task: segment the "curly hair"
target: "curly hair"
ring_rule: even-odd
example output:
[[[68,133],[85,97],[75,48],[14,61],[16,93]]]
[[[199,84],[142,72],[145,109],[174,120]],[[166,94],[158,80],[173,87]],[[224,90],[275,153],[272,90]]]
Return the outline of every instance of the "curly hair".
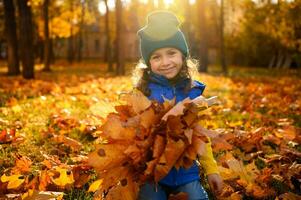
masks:
[[[133,78],[134,87],[143,93],[144,95],[149,96],[151,95],[150,91],[148,87],[148,84],[150,80],[150,73],[151,69],[149,65],[147,65],[142,61],[144,60],[140,60],[133,71],[132,80]],[[194,59],[190,58],[185,58],[183,55],[183,65],[179,73],[173,78],[169,80],[171,84],[175,84],[177,80],[189,79],[190,80],[188,84],[187,84],[185,88],[185,92],[187,92],[191,89],[192,85],[192,77],[196,74],[197,70],[198,61]]]

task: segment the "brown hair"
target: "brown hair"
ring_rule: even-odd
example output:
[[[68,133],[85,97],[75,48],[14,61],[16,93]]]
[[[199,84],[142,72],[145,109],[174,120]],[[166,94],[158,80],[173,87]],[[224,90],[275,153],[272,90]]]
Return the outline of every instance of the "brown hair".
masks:
[[[142,92],[144,95],[149,96],[151,95],[148,86],[148,84],[150,80],[150,74],[151,68],[142,61],[141,59],[134,69],[132,78],[134,83],[134,87]],[[198,63],[197,60],[189,58],[185,58],[183,55],[183,65],[179,73],[178,73],[176,77],[170,80],[171,83],[175,82],[180,79],[188,79],[190,80],[188,84],[186,85],[185,92],[187,92],[191,89],[192,85],[192,77],[197,71],[197,67]]]

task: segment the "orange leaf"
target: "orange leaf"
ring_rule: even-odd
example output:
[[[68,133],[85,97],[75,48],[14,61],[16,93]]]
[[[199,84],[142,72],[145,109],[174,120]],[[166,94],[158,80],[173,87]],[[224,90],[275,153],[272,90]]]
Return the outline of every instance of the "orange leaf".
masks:
[[[131,105],[133,109],[136,114],[139,114],[140,112],[145,110],[151,106],[151,102],[143,93],[139,91],[136,91],[129,95],[126,95],[125,98],[126,102],[127,100],[128,105]]]
[[[168,199],[169,200],[188,200],[189,199],[189,195],[188,194],[184,192],[182,192],[175,194],[176,195],[172,194],[170,195]]]
[[[135,129],[131,127],[125,127],[125,123],[121,121],[117,115],[115,114],[110,114],[106,122],[102,127],[103,132],[105,135],[107,137],[118,140],[119,139],[131,140],[132,139],[135,137]]]
[[[163,153],[165,146],[165,141],[163,137],[159,135],[156,135],[153,148],[153,158],[157,158]]]
[[[151,108],[149,108],[140,115],[140,119],[141,123],[140,123],[143,127],[147,129],[151,127],[153,125],[154,125],[158,123],[158,119],[159,119],[157,115],[156,117],[154,110]]]
[[[116,144],[112,145],[106,144],[100,144],[102,145],[98,145],[95,151],[91,153],[88,157],[88,164],[93,167],[100,171],[102,171],[107,169],[116,167],[122,165],[123,163],[126,159],[126,155],[123,153],[127,147],[126,145]]]
[[[200,156],[205,154],[206,152],[206,148],[205,150],[206,144],[203,140],[199,138],[194,135],[193,134],[192,141],[192,145],[194,149],[197,153],[199,156],[200,154]]]
[[[129,146],[124,152],[126,155],[132,159],[134,163],[138,163],[142,158],[142,153],[140,149],[134,144],[134,145]]]
[[[63,135],[53,135],[53,140],[58,143],[62,143],[65,144],[65,145],[70,147],[76,151],[79,151],[81,149],[82,145],[81,143],[76,140]]]
[[[123,179],[120,184],[112,188],[108,193],[106,197],[107,200],[120,200],[121,198],[121,196],[123,200],[135,200],[137,199],[138,189],[139,189],[137,183],[136,183],[130,179],[132,178],[126,178],[128,179]]]
[[[191,129],[186,129],[184,132],[184,134],[188,140],[188,143],[191,144],[192,142],[193,130]]]
[[[38,189],[41,191],[45,191],[47,190],[47,186],[51,183],[51,178],[46,170],[44,170],[40,172],[39,180],[39,184]]]
[[[14,169],[13,167],[12,172],[13,174],[22,173],[26,173],[31,171],[31,166],[32,162],[28,157],[24,156],[17,156],[17,160],[16,158]]]

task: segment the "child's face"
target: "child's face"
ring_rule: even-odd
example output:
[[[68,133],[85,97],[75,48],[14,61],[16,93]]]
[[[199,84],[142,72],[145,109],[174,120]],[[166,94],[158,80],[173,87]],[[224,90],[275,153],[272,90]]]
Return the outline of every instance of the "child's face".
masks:
[[[152,72],[156,73],[157,74],[162,75],[168,79],[172,79],[173,78],[178,74],[182,67],[183,63],[183,59],[181,51],[175,48],[161,48],[153,52],[150,58],[150,64]]]

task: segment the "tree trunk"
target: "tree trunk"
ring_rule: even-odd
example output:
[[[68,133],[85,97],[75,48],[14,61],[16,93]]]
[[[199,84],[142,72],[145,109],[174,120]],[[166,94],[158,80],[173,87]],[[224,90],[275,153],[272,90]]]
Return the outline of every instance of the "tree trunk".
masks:
[[[116,50],[117,56],[116,54],[117,59],[116,74],[119,75],[124,75],[125,73],[125,68],[124,51],[123,53],[124,47],[124,35],[122,17],[122,4],[121,0],[116,0],[116,32],[117,30],[116,37]]]
[[[19,32],[20,30],[20,44],[21,54],[20,54],[22,65],[22,73],[23,77],[27,79],[31,79],[34,78],[34,63],[33,42],[33,29],[32,14],[31,9],[28,5],[28,0],[17,0],[18,4],[19,18],[20,26]]]
[[[111,39],[110,35],[109,18],[109,9],[107,0],[105,0],[106,11],[105,20],[105,25],[106,41],[105,53],[104,57],[106,62],[108,62],[108,72],[112,72],[114,71],[113,66],[112,58]]]
[[[158,8],[163,9],[165,8],[165,5],[163,0],[158,0]]]
[[[14,4],[12,0],[5,0],[3,1],[4,5],[5,25],[5,35],[7,43],[8,61],[8,75],[16,75],[20,74],[19,58],[18,53],[18,44],[16,28],[16,24],[15,9]]]
[[[220,52],[221,66],[224,74],[227,75],[228,73],[228,69],[226,63],[225,56],[224,39],[224,0],[221,0],[220,11]]]
[[[190,34],[191,36],[190,26],[191,28],[191,23],[189,19],[191,19],[191,7],[189,1],[190,0],[185,0],[184,2],[183,0],[185,11],[185,20],[183,26],[183,28],[187,42],[188,42],[188,45],[191,49],[191,42],[190,38],[191,40]]]
[[[85,4],[86,6],[85,0],[82,0],[81,6],[82,6],[81,10],[80,27],[78,35],[77,53],[77,61],[80,62],[81,62],[82,58],[82,54],[83,40],[84,21],[85,17]]]
[[[43,7],[44,26],[44,34],[45,38],[44,43],[44,67],[43,71],[51,71],[50,68],[50,52],[51,54],[50,47],[49,30],[49,16],[48,12],[49,0],[44,0]]]
[[[199,72],[207,72],[208,64],[208,40],[206,23],[206,19],[205,15],[206,9],[207,0],[199,0],[198,3],[199,10],[200,16],[200,30],[201,34],[200,43],[200,61]]]
[[[72,20],[74,19],[70,19],[69,23],[71,23],[70,30],[70,35],[68,39],[67,57],[67,59],[70,64],[73,63],[74,59],[74,45],[73,28],[73,24]],[[70,4],[70,10],[72,14],[74,10],[73,5],[73,1],[71,0],[69,0]]]

